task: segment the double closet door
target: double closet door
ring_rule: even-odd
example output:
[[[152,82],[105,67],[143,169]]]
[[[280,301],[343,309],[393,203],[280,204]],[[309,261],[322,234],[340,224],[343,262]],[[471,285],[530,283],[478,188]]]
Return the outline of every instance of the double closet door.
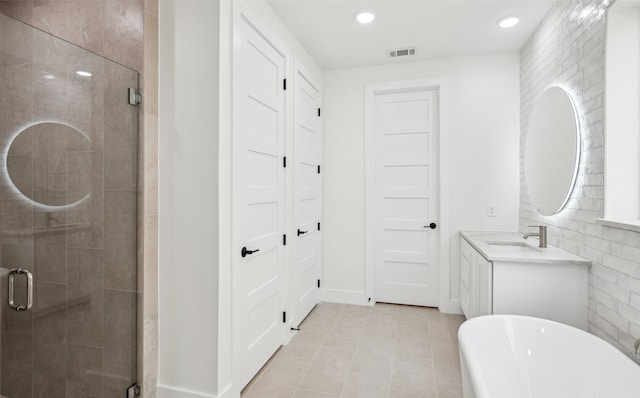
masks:
[[[296,328],[320,300],[321,226],[321,147],[322,143],[321,128],[320,87],[303,68],[297,65],[295,77],[294,114],[294,214],[295,242],[292,268],[293,288],[292,294],[294,314],[293,323]]]
[[[320,189],[319,168],[320,154],[319,89],[297,66],[293,84],[287,80],[287,58],[284,52],[270,40],[244,15],[240,14],[234,27],[233,142],[233,244],[232,285],[235,380],[241,387],[245,386],[289,336],[291,327],[296,326],[318,302],[319,257]],[[285,153],[290,146],[293,150],[292,154]],[[287,126],[293,124],[293,131],[288,131]]]

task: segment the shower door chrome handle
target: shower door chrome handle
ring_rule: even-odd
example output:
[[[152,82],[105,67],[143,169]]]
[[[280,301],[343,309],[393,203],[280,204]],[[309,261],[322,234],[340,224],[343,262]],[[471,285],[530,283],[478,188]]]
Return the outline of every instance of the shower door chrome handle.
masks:
[[[33,275],[29,270],[18,268],[10,271],[8,277],[8,302],[10,307],[16,311],[26,311],[32,308],[33,298]],[[25,305],[20,305],[15,303],[14,295],[15,287],[14,288],[15,280],[15,274],[25,274],[27,281],[27,301]]]

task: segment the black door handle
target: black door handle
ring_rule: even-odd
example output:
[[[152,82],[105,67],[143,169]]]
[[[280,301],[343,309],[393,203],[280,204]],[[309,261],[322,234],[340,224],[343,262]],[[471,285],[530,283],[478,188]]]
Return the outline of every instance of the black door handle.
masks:
[[[299,228],[297,231],[297,235],[299,236],[307,233],[309,231],[301,231]]]
[[[250,255],[254,253],[259,251],[259,249],[251,250],[247,250],[246,246],[245,248],[244,246],[241,251],[241,255],[243,258],[247,256],[245,255]]]
[[[428,225],[423,227],[425,228],[436,229],[437,226],[435,222],[434,224],[433,222]]]

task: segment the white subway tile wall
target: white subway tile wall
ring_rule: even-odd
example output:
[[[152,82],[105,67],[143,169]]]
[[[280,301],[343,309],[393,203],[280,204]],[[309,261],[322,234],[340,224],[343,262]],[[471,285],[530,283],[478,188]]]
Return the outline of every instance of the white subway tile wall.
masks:
[[[563,0],[556,5],[521,50],[521,102],[520,163],[521,167],[520,232],[527,232],[529,225],[543,224],[549,227],[549,243],[591,260],[593,264],[589,275],[589,331],[611,343],[636,361],[633,344],[640,335],[640,233],[599,225],[596,220],[604,217],[604,116],[605,64],[605,5],[599,1]],[[574,192],[565,209],[557,215],[546,217],[536,213],[530,202],[523,167],[524,149],[530,113],[537,97],[550,85],[559,85],[568,91],[576,103],[581,130],[582,146],[579,174]]]

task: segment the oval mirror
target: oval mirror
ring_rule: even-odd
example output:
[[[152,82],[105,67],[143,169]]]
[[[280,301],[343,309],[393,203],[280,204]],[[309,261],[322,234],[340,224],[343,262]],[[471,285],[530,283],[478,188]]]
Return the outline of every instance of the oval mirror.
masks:
[[[573,190],[577,176],[580,153],[580,134],[576,110],[568,94],[561,87],[549,87],[540,97],[535,104],[531,113],[526,138],[524,161],[525,178],[531,202],[534,208],[541,214],[547,216],[558,213],[566,204]]]
[[[91,141],[83,134],[77,130],[67,125],[53,122],[44,122],[29,126],[18,133],[9,144],[9,147],[5,154],[8,180],[20,193],[25,200],[31,201],[34,205],[47,207],[51,210],[57,210],[70,205],[74,205],[90,195],[92,187],[93,166],[98,163],[93,159],[94,153],[90,151]]]

